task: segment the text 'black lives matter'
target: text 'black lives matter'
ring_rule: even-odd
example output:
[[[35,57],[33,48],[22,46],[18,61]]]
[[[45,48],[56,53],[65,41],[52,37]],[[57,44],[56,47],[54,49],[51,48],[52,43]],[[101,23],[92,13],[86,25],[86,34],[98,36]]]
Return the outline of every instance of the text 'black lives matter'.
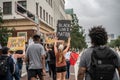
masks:
[[[65,40],[70,36],[71,26],[71,21],[69,20],[58,20],[57,29],[57,36],[59,40]]]

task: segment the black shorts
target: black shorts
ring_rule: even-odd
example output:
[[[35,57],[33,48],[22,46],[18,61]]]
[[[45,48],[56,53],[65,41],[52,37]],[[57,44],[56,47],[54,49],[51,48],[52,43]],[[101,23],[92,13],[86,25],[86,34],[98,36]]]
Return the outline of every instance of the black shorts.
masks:
[[[28,72],[28,80],[29,80],[33,77],[37,78],[37,76],[41,79],[39,80],[44,80],[43,76],[43,72],[42,69],[29,69]]]
[[[58,73],[67,71],[66,70],[66,66],[61,66],[63,67],[56,67],[56,72]]]

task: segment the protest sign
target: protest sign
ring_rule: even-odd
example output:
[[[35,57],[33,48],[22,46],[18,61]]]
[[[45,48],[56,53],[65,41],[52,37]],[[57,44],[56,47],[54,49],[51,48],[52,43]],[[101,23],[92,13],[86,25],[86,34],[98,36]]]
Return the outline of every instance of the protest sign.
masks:
[[[25,37],[9,37],[7,46],[11,49],[11,48],[15,50],[15,51],[18,50],[25,50]]]
[[[71,26],[71,21],[69,20],[58,20],[57,29],[57,36],[59,40],[65,40],[70,36]]]
[[[56,33],[46,33],[45,36],[45,43],[47,44],[51,44],[55,42]]]

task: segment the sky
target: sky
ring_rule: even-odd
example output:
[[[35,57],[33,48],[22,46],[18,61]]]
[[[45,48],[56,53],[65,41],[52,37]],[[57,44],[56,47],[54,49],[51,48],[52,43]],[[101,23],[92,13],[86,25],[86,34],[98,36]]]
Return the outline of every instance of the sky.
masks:
[[[65,7],[66,9],[71,8],[75,9],[74,10],[74,13],[77,14],[77,18],[78,16],[80,26],[84,26],[82,27],[86,30],[85,31],[87,35],[89,29],[94,26],[100,25],[104,25],[102,26],[105,27],[107,32],[109,33],[107,34],[115,34],[115,36],[116,36],[120,35],[120,0],[65,0]]]

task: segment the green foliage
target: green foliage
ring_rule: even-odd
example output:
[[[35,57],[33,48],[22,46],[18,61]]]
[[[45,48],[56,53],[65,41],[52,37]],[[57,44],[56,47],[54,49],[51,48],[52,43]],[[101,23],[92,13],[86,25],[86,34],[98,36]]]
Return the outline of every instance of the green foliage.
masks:
[[[110,47],[118,47],[119,49],[120,45],[120,35],[116,40],[112,40],[109,44]]]
[[[79,26],[78,22],[79,22],[76,15],[74,14],[73,13],[72,18],[73,18],[72,23],[71,37],[71,48],[79,49],[83,49],[83,48],[87,47],[86,44],[85,40],[84,31],[82,27],[80,26]]]
[[[0,13],[0,24],[3,23],[2,14],[1,10]]]
[[[0,27],[0,44],[2,44],[2,46],[6,46],[8,41],[8,37],[12,36],[13,29],[9,29],[6,27]]]
[[[0,12],[0,43],[2,46],[6,46],[8,41],[8,37],[12,36],[12,33],[14,29],[9,29],[6,27],[2,27],[1,25],[3,22],[2,16],[2,12]]]

